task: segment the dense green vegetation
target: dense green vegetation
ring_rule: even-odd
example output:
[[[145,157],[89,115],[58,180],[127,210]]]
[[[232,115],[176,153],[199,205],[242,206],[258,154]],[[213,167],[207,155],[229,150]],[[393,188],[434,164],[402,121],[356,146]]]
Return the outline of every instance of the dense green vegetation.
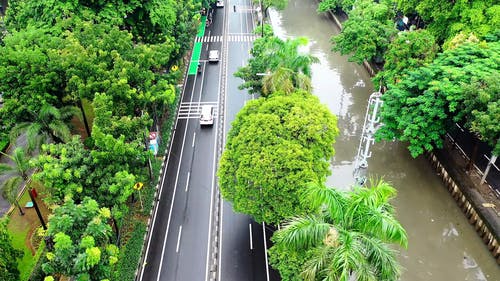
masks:
[[[0,278],[1,280],[10,281],[14,281],[19,280],[19,275],[20,273],[17,267],[17,259],[21,257],[23,252],[13,247],[12,243],[12,239],[9,234],[7,228],[8,218],[1,218],[0,221]]]
[[[263,96],[248,102],[238,114],[228,135],[227,143],[219,164],[218,177],[223,197],[231,202],[236,211],[250,214],[256,221],[283,225],[272,237],[275,245],[269,250],[271,265],[278,270],[283,280],[349,280],[354,274],[357,280],[399,280],[400,268],[396,256],[397,252],[390,247],[391,242],[407,247],[407,234],[394,216],[394,208],[387,202],[395,196],[395,189],[383,181],[375,182],[371,188],[357,187],[351,192],[342,192],[323,186],[329,171],[329,159],[334,155],[333,144],[338,132],[335,117],[303,85],[310,85],[310,64],[316,60],[309,55],[299,54],[296,48],[305,43],[304,39],[284,41],[268,34],[269,38],[257,39],[248,65],[239,69],[235,75],[244,79],[242,87]]]
[[[50,223],[46,235],[48,238],[47,246],[48,252],[46,253],[47,261],[41,266],[44,272],[54,277],[59,275],[68,276],[73,276],[78,280],[108,280],[112,278],[114,266],[118,260],[119,248],[111,243],[113,232],[108,222],[111,217],[111,211],[107,208],[100,208],[96,201],[88,197],[84,198],[80,204],[76,204],[73,200],[68,197],[62,205],[56,208],[50,218]]]
[[[371,187],[356,187],[352,192],[345,192],[311,183],[301,197],[316,211],[308,215],[295,217],[284,224],[283,228],[277,231],[273,236],[274,245],[270,250],[271,264],[280,271],[283,280],[349,280],[352,275],[356,275],[357,280],[399,280],[400,270],[395,251],[387,243],[396,243],[406,248],[408,241],[406,233],[395,217],[393,207],[388,203],[396,194],[396,190],[384,181],[373,182]]]
[[[320,104],[316,97],[307,92],[298,92],[285,96],[278,93],[267,98],[261,98],[248,102],[238,114],[232,125],[218,171],[219,183],[223,197],[232,202],[234,210],[250,214],[256,221],[276,224],[294,215],[304,213],[311,208],[300,202],[299,195],[304,189],[307,182],[323,182],[329,174],[329,160],[333,155],[333,142],[338,133],[336,119],[325,106]]]
[[[500,135],[500,116],[498,112],[498,105],[500,98],[499,84],[500,42],[491,43],[468,43],[443,53],[430,64],[407,71],[404,78],[398,83],[389,84],[388,90],[383,96],[384,104],[382,115],[385,124],[378,133],[380,137],[387,139],[397,138],[409,142],[410,153],[415,157],[427,150],[431,150],[435,147],[442,147],[442,137],[452,122],[460,122],[465,119],[470,129],[478,133],[494,147]],[[495,153],[500,153],[500,144],[496,144]]]
[[[427,151],[442,147],[442,140],[447,128],[455,122],[462,124],[492,146],[494,155],[500,153],[500,116],[498,112],[498,75],[500,68],[498,45],[500,37],[500,5],[497,1],[485,0],[464,1],[398,0],[326,0],[319,5],[318,11],[344,10],[350,18],[344,23],[342,33],[332,38],[334,45],[333,49],[350,55],[350,60],[360,63],[365,60],[377,63],[384,68],[374,79],[374,83],[388,90],[383,94],[382,121],[385,125],[378,133],[378,139],[397,139],[408,142],[410,153],[415,157]]]
[[[140,220],[136,224],[125,224],[123,218],[131,214],[140,219],[144,210],[134,210],[136,204],[131,199],[135,182],[146,182],[145,194],[152,194],[147,165],[150,152],[145,150],[145,139],[153,125],[161,127],[161,122],[168,118],[179,93],[175,87],[182,71],[182,59],[189,47],[198,26],[202,1],[191,0],[171,1],[46,1],[20,0],[10,2],[0,43],[0,75],[3,106],[0,110],[0,126],[2,130],[2,144],[9,131],[11,142],[24,132],[28,141],[23,159],[35,158],[26,164],[26,169],[39,168],[34,177],[44,185],[46,203],[54,209],[46,231],[47,251],[43,257],[42,273],[37,273],[37,278],[68,277],[80,280],[132,279],[140,255],[144,225]],[[15,194],[26,174],[12,173],[11,188],[4,188],[5,195]],[[180,71],[171,72],[172,65],[181,65]],[[40,155],[34,158],[30,153],[39,150]],[[140,243],[131,243],[128,239],[137,239]],[[118,277],[117,270],[125,270]]]

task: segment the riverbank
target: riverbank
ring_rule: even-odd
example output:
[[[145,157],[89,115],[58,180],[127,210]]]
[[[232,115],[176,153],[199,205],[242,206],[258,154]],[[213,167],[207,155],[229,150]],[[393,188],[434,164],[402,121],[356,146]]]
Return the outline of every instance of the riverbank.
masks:
[[[474,227],[477,233],[485,244],[495,259],[498,264],[500,264],[500,213],[496,204],[500,202],[494,195],[490,196],[491,190],[485,185],[480,185],[478,179],[480,177],[475,169],[470,173],[465,172],[466,161],[455,147],[453,143],[447,140],[447,144],[444,148],[428,154],[427,156],[432,166],[438,173],[444,184],[468,220]],[[328,16],[339,29],[342,29],[342,15],[337,15],[329,11]],[[364,60],[363,65],[372,78],[377,73],[377,69],[368,62]]]

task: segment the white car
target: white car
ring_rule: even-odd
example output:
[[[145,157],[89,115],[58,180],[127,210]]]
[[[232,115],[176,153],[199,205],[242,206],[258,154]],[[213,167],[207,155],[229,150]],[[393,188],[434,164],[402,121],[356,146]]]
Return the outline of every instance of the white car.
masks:
[[[214,121],[214,107],[211,105],[203,105],[201,108],[200,121],[200,125],[209,125],[209,126],[213,125]]]
[[[210,62],[218,62],[219,60],[219,51],[217,50],[211,50],[209,51],[208,60]]]
[[[216,5],[217,8],[221,8],[224,7],[224,3],[223,0],[217,0]]]

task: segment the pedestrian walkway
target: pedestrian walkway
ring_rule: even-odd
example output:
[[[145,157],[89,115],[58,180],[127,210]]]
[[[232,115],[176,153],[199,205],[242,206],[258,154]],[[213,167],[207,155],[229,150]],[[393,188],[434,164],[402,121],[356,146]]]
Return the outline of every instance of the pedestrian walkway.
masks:
[[[178,119],[196,119],[200,117],[201,111],[201,107],[204,105],[212,105],[214,108],[214,115],[217,115],[217,102],[182,102],[180,106],[178,115]]]
[[[241,35],[228,35],[227,37],[227,41],[230,42],[252,42],[256,40],[260,36],[253,34],[243,34]],[[222,42],[223,38],[223,36],[204,36],[202,37],[196,37],[195,43],[196,42],[208,43],[217,42]]]

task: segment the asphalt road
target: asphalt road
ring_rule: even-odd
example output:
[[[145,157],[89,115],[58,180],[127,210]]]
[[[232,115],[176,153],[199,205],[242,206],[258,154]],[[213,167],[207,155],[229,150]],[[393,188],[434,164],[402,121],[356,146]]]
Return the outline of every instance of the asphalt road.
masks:
[[[188,76],[185,84],[170,151],[167,159],[166,170],[161,182],[161,188],[160,201],[153,222],[153,231],[147,246],[147,254],[144,268],[140,276],[140,280],[176,280],[181,281],[206,280],[207,271],[210,209],[213,192],[216,162],[215,157],[217,129],[217,120],[212,127],[201,127],[198,120],[200,107],[204,104],[218,105],[219,87],[221,69],[219,63],[210,64],[202,61],[202,74]],[[208,49],[220,48],[220,41],[203,45],[201,60],[207,60]],[[213,23],[210,30],[218,28],[222,29],[222,24]]]
[[[205,30],[201,55],[202,73],[188,76],[185,83],[171,146],[166,163],[166,170],[160,184],[159,205],[153,217],[152,232],[147,244],[145,265],[139,276],[139,280],[165,280],[186,281],[209,280],[212,259],[209,249],[211,248],[210,229],[215,227],[212,223],[214,214],[212,210],[216,186],[215,182],[217,162],[216,155],[217,149],[224,144],[217,143],[218,131],[224,129],[224,134],[228,133],[230,123],[246,101],[253,97],[237,89],[242,81],[232,75],[237,68],[247,63],[253,40],[257,37],[250,32],[254,26],[254,18],[249,0],[225,1],[225,7],[214,10],[212,24]],[[254,222],[247,216],[234,213],[229,203],[223,201],[219,222],[219,248],[218,280],[267,280],[267,271],[264,242],[263,226]],[[215,105],[217,117],[220,113],[226,126],[219,128],[217,119],[212,127],[201,127],[199,123],[199,108],[205,104]],[[214,63],[206,62],[209,50],[220,49],[222,62]],[[218,112],[219,101],[224,104],[225,112]],[[276,280],[276,274],[271,272],[272,280]]]
[[[264,246],[263,226],[255,222],[247,215],[234,213],[230,202],[223,202],[220,221],[220,242],[219,275],[218,280],[229,281],[235,280],[246,281],[279,280],[278,274],[267,267]],[[228,18],[227,33],[228,40],[227,45],[227,76],[225,102],[225,121],[224,133],[227,134],[236,115],[244,105],[246,101],[255,98],[248,94],[246,90],[239,90],[238,87],[243,81],[233,75],[239,67],[246,65],[253,42],[256,37],[253,32],[257,18],[249,0],[232,0],[226,7],[226,14]],[[266,237],[267,243],[271,233],[267,230]]]

